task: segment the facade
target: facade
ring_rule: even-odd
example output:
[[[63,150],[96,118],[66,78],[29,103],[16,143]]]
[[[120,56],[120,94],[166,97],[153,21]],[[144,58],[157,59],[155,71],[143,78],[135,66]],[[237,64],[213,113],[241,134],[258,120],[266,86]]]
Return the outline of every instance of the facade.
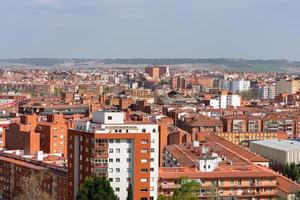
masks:
[[[269,140],[267,141],[254,141],[250,142],[250,150],[257,153],[274,162],[284,164],[293,162],[299,165],[300,161],[300,142],[295,140]]]
[[[20,122],[12,122],[9,126],[5,131],[5,148],[9,150],[23,150],[25,154],[34,154],[38,151],[43,151],[46,153],[58,153],[66,156],[67,152],[66,145],[67,147],[66,137],[67,139],[67,125],[64,120],[63,115],[48,115],[45,120],[40,119],[37,115],[33,114],[34,115],[26,115],[20,117]]]
[[[241,79],[237,80],[232,80],[231,85],[230,92],[232,92],[234,94],[239,93],[250,90],[250,81],[248,80]]]
[[[65,168],[61,167],[54,166],[50,164],[46,164],[40,161],[32,159],[14,155],[9,154],[0,152],[0,189],[1,187],[0,195],[1,199],[8,200],[15,199],[17,195],[21,192],[20,184],[20,179],[33,173],[45,173],[45,177],[42,181],[42,186],[45,191],[50,195],[52,200],[67,200],[68,196],[67,176],[67,172]]]
[[[296,183],[289,180],[268,168],[268,161],[257,155],[215,135],[208,135],[205,143],[197,143],[177,145],[169,145],[165,147],[164,162],[164,167],[160,168],[159,193],[166,196],[172,195],[177,188],[180,188],[181,183],[181,178],[184,177],[189,180],[193,180],[200,183],[199,194],[199,199],[210,199],[216,196],[221,199],[234,199],[236,198],[244,200],[253,199],[261,199],[265,200],[269,199],[276,200],[280,195],[288,196],[295,191],[299,190],[300,186]]]
[[[283,93],[291,94],[295,94],[298,90],[299,92],[299,80],[290,80],[284,79],[280,79],[276,81],[276,96]]]
[[[136,97],[148,97],[152,95],[152,93],[150,89],[130,89],[125,92],[127,95],[128,95]]]
[[[217,135],[237,145],[248,145],[248,142],[250,142],[254,140],[264,140],[283,139],[288,139],[288,135],[286,133],[276,132],[267,133],[261,132],[225,132],[221,133],[214,133]]]
[[[275,99],[276,93],[276,88],[275,83],[270,83],[272,84],[267,84],[258,86],[258,88],[256,88],[256,94],[257,98],[266,100],[268,99],[272,100]]]
[[[78,122],[75,128],[70,130],[68,138],[69,144],[68,158],[69,166],[68,172],[69,190],[70,192],[69,199],[75,199],[75,195],[87,176],[94,175],[99,176],[106,174],[117,196],[122,200],[126,200],[128,191],[127,190],[131,183],[134,193],[134,199],[157,199],[157,186],[159,158],[159,140],[158,125],[150,122],[134,122],[124,121],[124,113],[120,112],[99,111],[94,113],[92,121]]]
[[[145,69],[145,73],[149,74],[148,75],[154,79],[159,79],[160,77],[160,68],[158,67],[152,66],[154,67],[146,67]]]

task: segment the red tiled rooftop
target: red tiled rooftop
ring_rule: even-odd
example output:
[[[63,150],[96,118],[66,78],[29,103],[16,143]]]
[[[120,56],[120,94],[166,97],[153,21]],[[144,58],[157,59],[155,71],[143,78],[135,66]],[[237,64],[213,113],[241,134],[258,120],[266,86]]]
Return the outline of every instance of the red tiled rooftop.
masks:
[[[221,137],[214,134],[210,134],[205,137],[210,141],[220,143],[220,144],[234,152],[241,157],[248,160],[252,162],[268,162],[268,160],[256,154],[230,142]]]

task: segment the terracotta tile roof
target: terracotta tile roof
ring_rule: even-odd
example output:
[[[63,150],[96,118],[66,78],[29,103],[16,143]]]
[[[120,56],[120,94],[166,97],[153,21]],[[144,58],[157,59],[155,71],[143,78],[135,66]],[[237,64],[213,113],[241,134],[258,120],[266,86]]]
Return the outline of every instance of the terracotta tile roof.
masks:
[[[214,134],[208,134],[206,137],[209,141],[216,142],[220,144],[229,149],[241,157],[248,160],[252,162],[268,162],[268,160],[256,154],[241,147],[232,143],[221,137]]]
[[[178,179],[182,177],[196,178],[207,179],[213,179],[228,178],[232,177],[233,178],[254,178],[258,177],[265,178],[276,178],[277,175],[273,173],[255,168],[251,168],[250,170],[237,169],[225,170],[209,172],[203,172],[196,170],[188,168],[177,168],[171,167],[173,168],[161,167],[159,171],[159,177],[162,179]]]
[[[3,161],[15,164],[21,166],[32,169],[40,170],[44,169],[44,167],[33,164],[23,161],[11,158],[0,156],[0,161]]]
[[[199,126],[223,126],[223,125],[222,121],[219,120],[214,118],[202,115],[200,116],[198,116],[194,119],[187,119],[187,120],[186,124],[190,126],[198,127]]]
[[[276,180],[278,185],[278,188],[282,191],[287,194],[289,194],[300,191],[300,185],[295,182],[292,181],[285,177],[281,175],[279,175]]]

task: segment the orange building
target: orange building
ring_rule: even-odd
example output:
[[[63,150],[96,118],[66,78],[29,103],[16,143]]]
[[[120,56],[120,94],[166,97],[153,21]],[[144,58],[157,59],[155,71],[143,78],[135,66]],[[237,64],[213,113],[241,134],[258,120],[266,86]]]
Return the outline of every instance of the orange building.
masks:
[[[38,132],[36,132],[37,120],[37,115],[28,115],[24,116],[20,116],[20,122],[15,122],[11,123],[7,129],[5,131],[5,148],[9,150],[24,150],[25,155],[26,154],[34,154],[38,151],[40,150],[40,136]]]
[[[22,191],[19,184],[22,177],[28,176],[33,173],[45,173],[44,178],[41,185],[45,192],[49,194],[53,200],[67,200],[68,193],[67,188],[67,172],[65,168],[50,165],[43,163],[40,161],[34,160],[27,158],[26,159],[19,156],[13,155],[9,155],[4,153],[0,153],[0,183],[1,193],[0,191],[1,199],[7,200],[16,199],[16,196],[20,194]]]
[[[159,79],[160,77],[160,68],[155,66],[151,67],[146,67],[145,69],[145,73],[149,74],[149,76],[150,76],[154,79]]]
[[[76,195],[80,187],[88,176],[101,176],[106,175],[116,195],[121,199],[126,199],[128,195],[128,188],[131,184],[134,192],[133,197],[134,200],[148,200],[157,198],[157,187],[159,156],[159,139],[158,125],[150,122],[136,121],[126,121],[125,114],[121,112],[105,111],[98,111],[93,114],[93,119],[86,121],[79,121],[74,129],[69,129],[68,134],[68,165],[69,199],[72,200],[76,199]]]
[[[164,156],[164,167],[160,168],[159,194],[166,196],[173,195],[175,190],[181,187],[181,181],[182,177],[199,182],[199,199],[211,199],[213,196],[221,199],[233,199],[237,197],[242,200],[255,199],[266,200],[270,199],[275,200],[279,197],[290,197],[296,192],[300,190],[300,185],[288,179],[268,168],[268,161],[260,156],[238,146],[214,134],[207,135],[207,141],[203,143],[196,142],[179,145],[170,145],[166,146]]]
[[[66,150],[67,142],[66,144],[67,132],[67,123],[66,125],[62,114],[56,114],[47,116],[46,120],[39,120],[38,115],[32,114],[34,115],[29,115],[21,116],[19,122],[14,122],[9,125],[5,132],[5,148],[9,150],[24,150],[24,154],[34,154],[38,151],[43,151],[46,153],[61,153],[66,156]]]

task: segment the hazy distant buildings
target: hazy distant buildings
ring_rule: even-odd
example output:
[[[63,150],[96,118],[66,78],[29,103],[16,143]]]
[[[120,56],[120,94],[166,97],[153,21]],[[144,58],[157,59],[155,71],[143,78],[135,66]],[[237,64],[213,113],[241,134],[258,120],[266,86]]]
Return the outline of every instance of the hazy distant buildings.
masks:
[[[269,83],[271,84],[260,85],[256,87],[256,95],[258,99],[275,99],[275,95],[276,89],[275,83]]]
[[[158,79],[164,76],[168,76],[170,75],[169,71],[169,67],[163,66],[154,66],[150,67],[146,67],[145,69],[145,73],[146,73],[151,77],[154,79]]]
[[[276,81],[276,96],[282,93],[293,94],[295,94],[298,90],[299,92],[299,80],[284,79],[280,79]]]
[[[222,90],[227,90],[232,93],[234,94],[239,93],[250,90],[250,82],[251,81],[242,79],[238,79],[236,80],[220,80],[219,85],[219,89]]]

